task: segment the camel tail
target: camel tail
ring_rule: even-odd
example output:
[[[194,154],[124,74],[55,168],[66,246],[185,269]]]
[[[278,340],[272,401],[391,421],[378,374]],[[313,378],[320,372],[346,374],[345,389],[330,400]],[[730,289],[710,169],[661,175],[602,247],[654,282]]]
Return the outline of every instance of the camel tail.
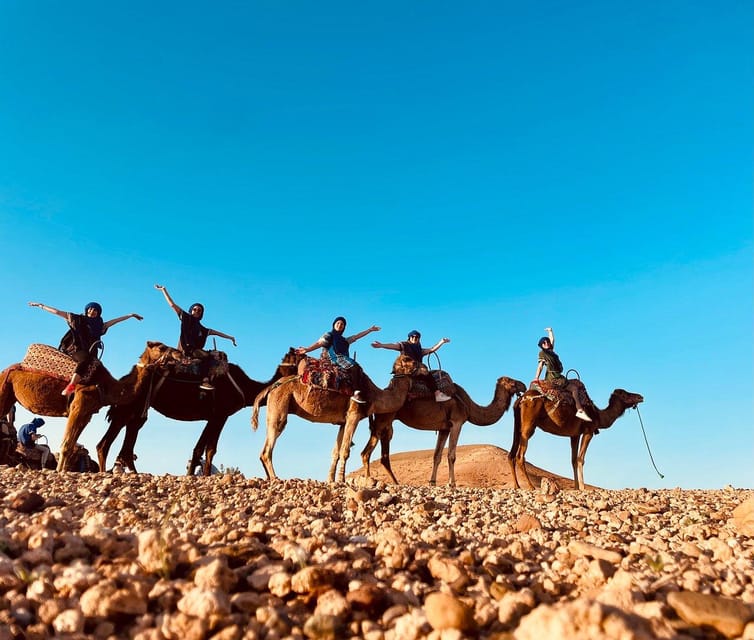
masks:
[[[259,413],[260,407],[266,403],[267,396],[272,387],[272,385],[266,387],[258,393],[254,400],[251,420],[252,430],[255,431],[258,429],[259,419]]]

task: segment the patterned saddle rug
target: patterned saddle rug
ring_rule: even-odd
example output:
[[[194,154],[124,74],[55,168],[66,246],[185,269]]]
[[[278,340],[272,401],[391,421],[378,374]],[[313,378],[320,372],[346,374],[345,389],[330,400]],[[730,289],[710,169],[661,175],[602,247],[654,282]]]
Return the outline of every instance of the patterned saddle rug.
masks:
[[[218,350],[202,351],[202,358],[188,356],[179,350],[159,342],[150,342],[146,351],[142,355],[139,362],[143,365],[153,365],[160,369],[176,376],[197,379],[204,377],[202,370],[203,366],[209,377],[213,379],[227,374],[229,369],[228,364],[227,354]]]
[[[334,365],[329,358],[316,358],[306,357],[301,375],[301,381],[305,384],[324,389],[335,391],[345,395],[352,395],[354,390],[349,374],[344,370]]]
[[[55,378],[68,381],[72,376],[77,365],[75,360],[60,350],[51,346],[43,344],[30,344],[20,365],[23,369],[40,372]],[[99,366],[102,366],[100,360],[94,359],[82,377],[80,384],[85,384],[90,381]]]
[[[585,407],[593,405],[593,403],[587,392],[585,387],[580,380],[568,380],[561,378],[554,380],[535,380],[530,383],[530,389],[537,390],[549,400],[557,404],[564,403],[575,407],[574,399],[570,391],[567,387],[569,383],[578,385],[577,386],[580,403]]]

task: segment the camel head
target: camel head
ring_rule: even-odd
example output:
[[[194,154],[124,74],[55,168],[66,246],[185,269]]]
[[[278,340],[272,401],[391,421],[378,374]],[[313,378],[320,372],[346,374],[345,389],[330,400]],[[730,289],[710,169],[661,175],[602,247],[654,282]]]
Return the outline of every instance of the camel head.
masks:
[[[523,382],[504,376],[498,379],[497,384],[501,386],[512,395],[521,396],[527,389],[526,385]]]
[[[622,389],[615,389],[612,396],[616,398],[627,408],[636,408],[639,403],[643,402],[644,399],[642,395],[626,391]]]
[[[290,347],[288,351],[284,355],[278,367],[278,369],[282,377],[293,375],[297,373],[298,364],[306,358],[305,354],[298,354],[294,348]]]

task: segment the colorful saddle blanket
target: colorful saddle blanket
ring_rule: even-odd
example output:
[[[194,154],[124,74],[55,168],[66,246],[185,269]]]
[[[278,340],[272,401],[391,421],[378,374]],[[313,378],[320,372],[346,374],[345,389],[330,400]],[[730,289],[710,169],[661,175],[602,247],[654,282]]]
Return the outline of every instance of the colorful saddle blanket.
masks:
[[[583,407],[592,405],[593,403],[587,392],[585,387],[580,380],[568,380],[564,378],[560,378],[555,380],[535,380],[530,383],[530,388],[538,391],[549,400],[556,403],[563,403],[575,406],[574,400],[570,391],[567,387],[568,383],[575,383],[578,389],[579,399]]]
[[[37,371],[61,380],[70,380],[77,365],[76,361],[66,354],[55,347],[43,344],[30,344],[21,363],[21,367],[27,370]],[[86,384],[92,377],[101,363],[98,359],[94,359],[85,373],[81,377],[81,384]]]
[[[301,374],[301,381],[306,384],[324,389],[332,390],[349,396],[353,394],[354,389],[349,374],[344,370],[334,365],[329,358],[316,358],[306,357],[303,371]]]

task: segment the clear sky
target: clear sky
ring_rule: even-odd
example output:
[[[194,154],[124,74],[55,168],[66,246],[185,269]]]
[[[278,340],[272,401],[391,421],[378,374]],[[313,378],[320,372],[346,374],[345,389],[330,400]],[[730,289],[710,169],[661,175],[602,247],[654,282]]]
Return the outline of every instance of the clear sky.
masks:
[[[4,0],[0,5],[0,235],[4,249],[2,366],[21,361],[29,342],[57,344],[66,327],[62,319],[27,306],[32,300],[79,313],[90,299],[102,302],[105,320],[134,311],[145,317],[114,326],[106,337],[105,364],[117,378],[127,373],[149,340],[177,342],[178,320],[153,285],[165,284],[179,305],[206,304],[205,325],[236,336],[239,346],[217,342],[253,379],[267,380],[288,346],[311,345],[339,314],[348,317],[347,335],[377,324],[382,330],[352,345],[357,358],[377,385],[386,386],[394,352],[370,348],[371,339],[394,342],[416,327],[428,347],[445,335],[452,340],[440,350],[441,364],[480,405],[490,402],[497,376],[533,379],[542,328],[553,326],[564,367],[577,369],[599,407],[616,387],[644,394],[640,412],[662,480],[652,467],[636,412],[631,411],[594,440],[587,455],[585,481],[609,488],[754,486],[752,174],[752,10],[750,1],[536,2],[192,2]],[[325,479],[337,428],[291,419],[274,452],[279,476]],[[181,474],[203,424],[169,421],[153,411],[136,445],[141,471]],[[216,462],[260,477],[263,428],[253,433],[248,408],[231,417],[221,437]],[[569,440],[537,431],[527,461],[570,477]],[[460,443],[511,446],[512,415],[491,427],[464,426]],[[434,435],[396,424],[393,452],[434,448]],[[105,410],[96,415],[80,440],[92,450],[105,429]],[[358,428],[348,470],[356,470],[368,430],[365,422]],[[43,429],[57,451],[65,421],[51,418]],[[19,426],[32,415],[19,409]]]

